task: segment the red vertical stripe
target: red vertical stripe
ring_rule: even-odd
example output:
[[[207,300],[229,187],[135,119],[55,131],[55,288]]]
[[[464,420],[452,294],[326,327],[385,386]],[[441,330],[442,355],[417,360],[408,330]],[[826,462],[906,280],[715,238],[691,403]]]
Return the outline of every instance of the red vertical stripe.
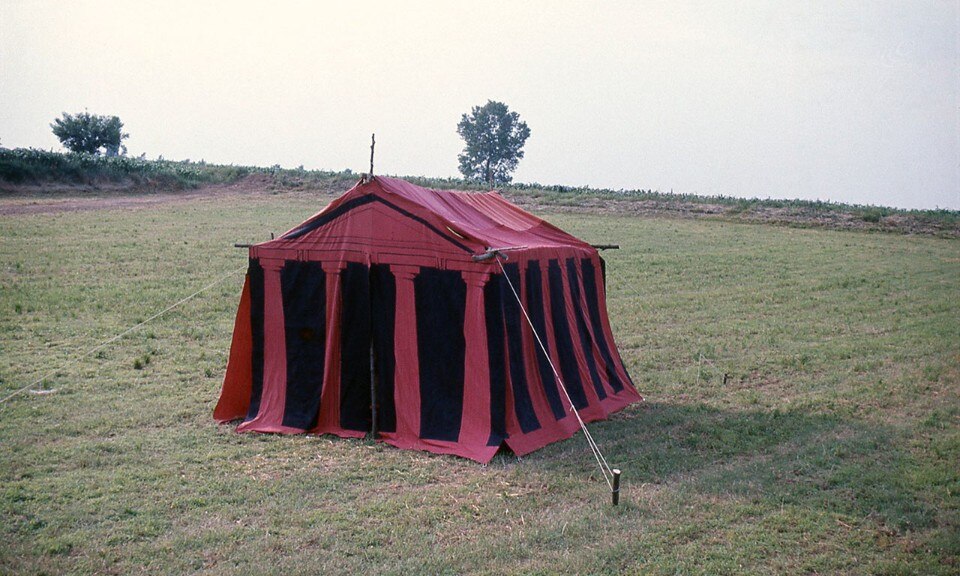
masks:
[[[420,396],[415,293],[413,281],[419,271],[419,267],[390,265],[396,280],[396,297],[395,356],[396,360],[395,383],[395,400],[397,423],[396,441],[398,445],[413,446],[418,442],[420,430]]]
[[[464,326],[464,333],[467,338],[466,352],[463,409],[459,442],[469,449],[485,448],[490,435],[490,404],[489,381],[490,373],[487,343],[483,286],[489,278],[489,273],[462,273],[467,286],[467,297]]]
[[[523,338],[525,367],[526,367],[528,388],[535,413],[542,428],[551,428],[556,421],[544,390],[544,381],[540,376],[537,358],[542,352],[538,339],[528,319],[529,311],[531,306],[541,306],[540,302],[528,302],[527,276],[526,272],[530,260],[523,260],[520,265],[520,285],[514,287],[520,294],[523,309],[521,322]],[[541,339],[547,336],[539,334]],[[514,298],[512,292],[509,297]],[[545,277],[546,273],[540,276]]]
[[[610,381],[610,375],[607,370],[606,361],[600,349],[600,341],[595,333],[594,327],[589,314],[589,306],[587,302],[588,295],[583,280],[584,272],[581,258],[574,258],[575,266],[578,276],[577,280],[580,285],[580,291],[581,301],[577,305],[591,339],[591,349],[583,352],[592,355],[596,363],[598,374],[608,397],[615,395],[616,391]],[[602,277],[597,279],[598,283],[598,297],[600,301],[596,305],[602,308],[604,302],[601,290]],[[594,268],[595,272],[600,269],[599,262]],[[600,336],[606,337],[606,333]]]
[[[558,347],[556,340],[556,334],[553,322],[553,315],[550,313],[551,309],[551,293],[548,272],[548,266],[549,258],[545,256],[542,261],[541,267],[542,271],[541,278],[541,284],[542,302],[531,305],[543,306],[544,312],[546,334],[541,335],[545,340],[553,367],[559,370],[560,362]],[[560,395],[566,416],[570,418],[572,414],[571,407],[571,403],[567,396],[562,383],[562,376],[555,376],[556,386]]]
[[[238,431],[253,429],[262,432],[298,432],[303,431],[282,425],[286,391],[286,370],[285,325],[283,309],[280,274],[284,260],[260,258],[264,273],[264,379],[259,412],[255,418],[240,425]]]
[[[614,362],[616,371],[625,388],[619,394],[624,397],[642,401],[642,398],[632,385],[614,338],[608,315],[605,283],[602,274],[602,268],[598,260],[594,266],[594,274],[601,322],[609,351]]]
[[[326,318],[327,316],[324,379],[321,393],[320,412],[314,432],[340,432],[340,420],[339,416],[340,396],[340,325],[341,295],[340,272],[346,265],[345,261],[321,262],[325,276],[326,292]]]
[[[578,411],[584,420],[606,417],[606,413],[600,405],[600,401],[593,386],[585,355],[587,353],[592,354],[593,350],[583,351],[581,340],[578,336],[578,328],[576,318],[577,311],[576,307],[581,305],[581,301],[575,301],[573,297],[570,282],[575,281],[579,282],[579,278],[569,278],[567,273],[565,260],[561,259],[559,263],[561,268],[561,276],[563,280],[563,287],[566,315],[570,327],[572,344],[578,370],[581,376],[582,388],[588,401],[588,405]]]
[[[583,268],[581,258],[574,258],[574,266],[577,271],[577,280],[580,284],[580,301],[576,303],[580,308],[579,312],[583,319],[584,324],[590,337],[590,350],[585,350],[585,354],[592,354],[597,366],[597,374],[600,378],[600,382],[607,393],[607,399],[617,393],[610,383],[610,376],[607,372],[607,363],[600,351],[600,345],[596,335],[593,330],[593,324],[590,320],[589,306],[587,303],[587,291],[583,284]]]

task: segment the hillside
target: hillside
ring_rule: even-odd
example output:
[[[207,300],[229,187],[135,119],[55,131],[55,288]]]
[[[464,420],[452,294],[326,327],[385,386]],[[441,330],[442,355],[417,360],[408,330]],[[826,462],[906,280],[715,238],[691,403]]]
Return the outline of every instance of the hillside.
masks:
[[[5,214],[98,208],[111,204],[127,206],[217,195],[262,192],[278,192],[338,195],[352,186],[359,175],[350,171],[330,171],[208,164],[204,162],[156,160],[126,157],[112,158],[26,149],[0,149],[0,193],[7,201],[0,209]],[[512,201],[533,211],[548,207],[553,212],[583,212],[683,218],[704,218],[794,226],[863,230],[960,238],[960,210],[908,210],[817,201],[710,197],[645,190],[614,190],[552,185],[513,183],[500,191]],[[469,190],[486,189],[482,185],[464,180],[404,176],[410,181],[433,188]]]

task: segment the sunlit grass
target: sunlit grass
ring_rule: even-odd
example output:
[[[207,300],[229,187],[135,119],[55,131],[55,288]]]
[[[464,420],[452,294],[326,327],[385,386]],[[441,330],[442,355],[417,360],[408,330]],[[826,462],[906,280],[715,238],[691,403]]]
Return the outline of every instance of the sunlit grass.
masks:
[[[40,386],[53,394],[23,393],[0,407],[0,573],[234,574],[341,573],[375,570],[383,574],[532,573],[956,573],[960,568],[960,398],[960,244],[953,240],[696,221],[558,214],[548,219],[591,242],[621,244],[622,250],[606,252],[610,315],[617,341],[637,386],[649,401],[590,428],[610,462],[625,471],[622,504],[615,509],[582,437],[554,444],[521,460],[501,454],[489,465],[331,438],[238,435],[211,420],[227,355],[246,253],[232,244],[259,240],[291,227],[320,208],[308,195],[281,193],[131,210],[109,210],[0,218],[0,396],[53,372]],[[227,277],[216,287],[77,363],[78,356],[211,282]]]

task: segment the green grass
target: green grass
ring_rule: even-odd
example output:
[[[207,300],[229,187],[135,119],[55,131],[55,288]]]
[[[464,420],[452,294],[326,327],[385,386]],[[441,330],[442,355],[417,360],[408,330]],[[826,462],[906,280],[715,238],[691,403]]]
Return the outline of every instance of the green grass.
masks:
[[[522,459],[499,454],[490,465],[332,438],[239,435],[211,420],[225,364],[241,280],[241,273],[100,351],[58,371],[58,367],[211,282],[245,266],[245,252],[231,247],[292,227],[320,207],[308,195],[279,193],[146,208],[0,217],[0,396],[56,370],[41,386],[53,394],[22,394],[0,408],[0,573],[298,574],[375,572],[385,574],[620,574],[819,573],[956,574],[960,566],[960,245],[949,239],[788,228],[702,220],[676,220],[559,214],[548,219],[592,242],[619,242],[623,250],[606,252],[610,316],[622,353],[647,402],[590,427],[611,464],[625,471],[622,504],[616,509],[580,435]]]

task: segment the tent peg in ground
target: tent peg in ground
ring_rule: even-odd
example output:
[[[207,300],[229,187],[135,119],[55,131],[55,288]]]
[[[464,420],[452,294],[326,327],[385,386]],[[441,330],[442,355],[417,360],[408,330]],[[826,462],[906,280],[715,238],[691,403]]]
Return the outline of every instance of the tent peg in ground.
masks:
[[[591,248],[592,247],[598,250],[616,249],[620,249],[620,246],[617,244],[591,244]]]
[[[619,505],[620,487],[620,483],[621,471],[618,469],[612,469],[613,477],[612,500],[613,507]]]

